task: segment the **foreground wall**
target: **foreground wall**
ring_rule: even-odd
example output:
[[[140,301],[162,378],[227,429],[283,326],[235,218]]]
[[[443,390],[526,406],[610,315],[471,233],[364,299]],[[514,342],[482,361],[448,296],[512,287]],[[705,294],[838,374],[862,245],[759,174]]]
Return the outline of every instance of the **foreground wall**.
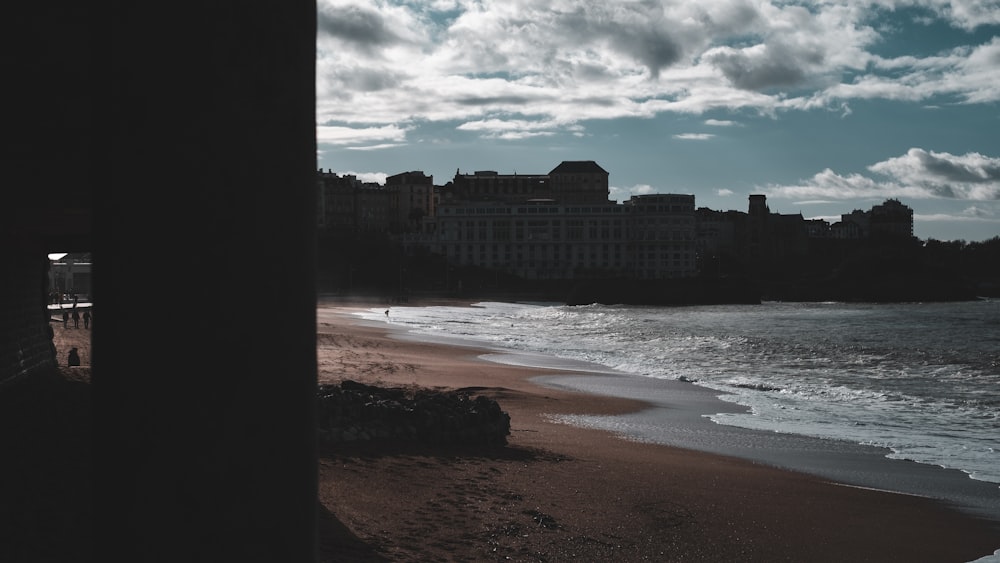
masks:
[[[45,291],[47,261],[45,252],[35,246],[35,252],[30,248],[9,249],[4,254],[3,268],[0,272],[0,386],[53,367],[55,362],[47,317]]]
[[[93,474],[60,475],[94,494],[92,554],[81,549],[76,561],[313,561],[317,560],[315,294],[315,2],[295,0],[246,6],[238,2],[149,4],[114,1],[97,5],[58,1],[12,5],[4,17],[12,33],[0,35],[4,51],[17,54],[2,63],[13,122],[6,117],[0,161],[0,280],[0,329],[5,348],[0,364],[4,376],[44,367],[44,260],[47,252],[92,252],[93,298],[99,319],[92,332]]]

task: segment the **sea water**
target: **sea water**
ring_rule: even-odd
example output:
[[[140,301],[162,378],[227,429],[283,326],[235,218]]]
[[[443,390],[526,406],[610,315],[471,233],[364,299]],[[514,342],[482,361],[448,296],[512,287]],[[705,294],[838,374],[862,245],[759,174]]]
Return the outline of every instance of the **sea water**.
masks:
[[[636,376],[687,381],[718,391],[720,399],[748,407],[734,412],[705,414],[718,424],[809,436],[888,448],[889,456],[963,471],[974,479],[1000,484],[1000,301],[919,304],[765,303],[758,305],[653,307],[482,302],[471,307],[393,307],[388,318],[380,308],[362,316],[388,322],[414,332],[470,339],[503,350],[537,353],[569,360],[580,360]]]

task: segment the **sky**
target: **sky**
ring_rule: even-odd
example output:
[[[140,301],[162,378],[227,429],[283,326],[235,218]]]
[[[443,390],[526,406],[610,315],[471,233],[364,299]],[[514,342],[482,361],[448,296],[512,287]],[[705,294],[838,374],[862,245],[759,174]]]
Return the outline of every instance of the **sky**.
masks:
[[[593,160],[609,172],[612,201],[650,193],[694,194],[697,207],[746,211],[749,194],[765,194],[771,211],[837,221],[841,215],[895,198],[914,209],[914,235],[921,239],[981,241],[1000,235],[1000,0],[833,0],[822,2],[785,2],[762,0],[319,0],[317,6],[317,166],[382,184],[386,176],[421,169],[442,186],[459,171],[493,170],[503,174],[546,174],[565,160]]]

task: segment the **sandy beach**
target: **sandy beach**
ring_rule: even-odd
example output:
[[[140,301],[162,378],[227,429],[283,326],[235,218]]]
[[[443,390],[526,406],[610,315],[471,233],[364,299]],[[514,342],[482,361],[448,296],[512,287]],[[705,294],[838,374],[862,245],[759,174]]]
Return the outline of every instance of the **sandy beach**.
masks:
[[[335,383],[348,379],[371,384],[473,391],[495,399],[511,417],[511,434],[505,447],[431,447],[412,444],[321,446],[318,462],[319,560],[325,562],[415,561],[833,561],[971,562],[1000,548],[1000,531],[995,522],[980,520],[926,498],[840,486],[819,478],[731,457],[626,441],[606,432],[552,422],[552,416],[564,414],[619,414],[640,411],[644,402],[539,386],[534,377],[567,374],[479,360],[482,350],[400,338],[386,326],[366,325],[350,314],[364,304],[350,303],[320,306],[317,317],[319,383]],[[7,462],[3,464],[0,559],[7,561],[71,561],[90,551],[90,481],[89,330],[65,328],[53,326],[61,364],[69,347],[79,347],[84,367],[66,368],[3,393],[0,417]]]
[[[321,560],[328,561],[570,561],[973,561],[1000,548],[1000,531],[996,524],[961,513],[930,499],[842,486],[816,477],[735,458],[670,447],[633,443],[605,432],[552,422],[553,414],[619,414],[642,410],[644,402],[539,386],[531,378],[564,373],[487,362],[478,358],[486,350],[399,338],[386,326],[367,325],[350,314],[364,304],[322,304],[318,312],[319,383],[336,383],[346,378],[370,384],[471,390],[497,400],[512,419],[507,447],[481,448],[340,446],[320,449]]]

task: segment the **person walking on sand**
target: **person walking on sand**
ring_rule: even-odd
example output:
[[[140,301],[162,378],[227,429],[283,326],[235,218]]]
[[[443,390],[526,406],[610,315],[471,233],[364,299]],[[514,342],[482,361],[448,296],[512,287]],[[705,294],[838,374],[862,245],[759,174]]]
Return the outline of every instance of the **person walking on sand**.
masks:
[[[69,312],[64,310],[63,311],[63,321],[64,329],[68,328]]]
[[[89,310],[85,310],[83,314],[83,318],[85,329],[90,329],[91,314]]]
[[[74,323],[74,328],[79,328],[79,324],[80,316],[79,312],[74,308],[72,312],[72,316]]]

